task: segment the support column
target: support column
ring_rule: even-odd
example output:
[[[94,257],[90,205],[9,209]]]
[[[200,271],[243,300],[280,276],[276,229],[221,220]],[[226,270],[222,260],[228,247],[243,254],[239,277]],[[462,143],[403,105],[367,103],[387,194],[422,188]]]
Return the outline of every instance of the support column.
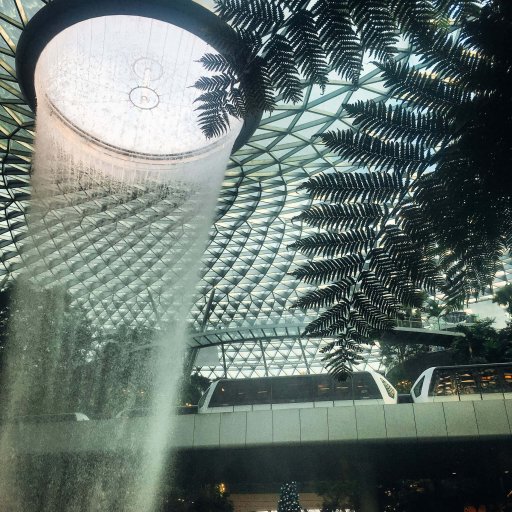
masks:
[[[379,504],[377,482],[374,465],[371,461],[363,460],[357,464],[357,475],[359,494],[360,512],[379,512]]]

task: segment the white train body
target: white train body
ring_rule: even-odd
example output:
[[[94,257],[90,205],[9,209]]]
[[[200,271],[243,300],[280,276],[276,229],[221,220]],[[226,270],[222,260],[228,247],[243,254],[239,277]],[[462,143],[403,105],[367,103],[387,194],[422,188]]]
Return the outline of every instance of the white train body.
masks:
[[[435,402],[500,399],[512,399],[512,363],[499,363],[497,364],[487,364],[433,367],[426,370],[420,375],[412,387],[411,394],[413,401],[417,403],[426,402]]]
[[[238,379],[222,379],[212,383],[208,389],[203,395],[198,405],[198,413],[211,413],[262,410],[298,408],[329,407],[366,404],[392,404],[397,403],[397,393],[394,387],[381,375],[372,371],[356,372],[344,382],[340,382],[330,375],[326,374]]]

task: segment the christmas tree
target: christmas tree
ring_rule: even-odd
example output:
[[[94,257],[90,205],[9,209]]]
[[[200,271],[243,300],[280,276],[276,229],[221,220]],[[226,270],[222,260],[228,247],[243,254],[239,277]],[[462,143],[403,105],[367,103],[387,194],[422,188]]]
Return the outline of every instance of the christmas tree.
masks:
[[[281,492],[277,510],[279,512],[303,512],[299,502],[299,498],[297,490],[297,486],[296,482],[291,482],[289,483],[285,483],[281,488]]]

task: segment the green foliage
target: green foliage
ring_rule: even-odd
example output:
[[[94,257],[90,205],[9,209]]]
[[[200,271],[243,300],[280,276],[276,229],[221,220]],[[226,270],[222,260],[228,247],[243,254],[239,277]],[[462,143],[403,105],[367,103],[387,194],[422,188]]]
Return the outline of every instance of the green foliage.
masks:
[[[452,344],[451,349],[453,353],[453,360],[455,364],[476,363],[495,363],[512,361],[512,328],[509,326],[499,331],[492,327],[493,319],[478,321],[472,326],[458,325],[458,331],[463,333],[465,337],[457,337]]]
[[[330,68],[342,77],[356,84],[361,72],[364,52],[385,63],[393,58],[399,33],[405,35],[417,44],[429,48],[440,45],[451,22],[463,20],[473,14],[475,2],[467,0],[452,0],[445,2],[430,0],[416,0],[409,2],[394,0],[316,0],[312,2],[304,0],[215,0],[217,14],[234,27],[237,37],[228,39],[224,58],[209,56],[202,59],[206,69],[223,75],[208,84],[210,89],[199,97],[200,124],[206,136],[211,137],[225,132],[229,124],[229,115],[240,118],[247,114],[273,109],[276,94],[286,101],[301,102],[304,83],[313,83],[325,88]],[[201,88],[205,82],[201,79],[197,85]]]
[[[202,395],[207,389],[212,382],[208,378],[204,377],[197,373],[195,373],[187,377],[185,374],[181,387],[179,399],[179,405],[185,406],[186,405],[197,405]]]
[[[344,343],[351,358],[361,339],[354,340],[354,331],[371,343],[372,331],[390,327],[401,309],[418,306],[420,290],[445,293],[447,308],[457,307],[470,297],[476,296],[492,283],[500,258],[512,245],[512,183],[505,171],[511,167],[512,104],[509,93],[512,82],[512,66],[509,49],[512,30],[512,5],[502,0],[493,0],[479,10],[470,2],[456,7],[445,1],[443,6],[461,18],[460,36],[450,36],[441,22],[422,31],[410,26],[410,36],[416,46],[418,56],[429,68],[422,70],[388,59],[379,64],[387,86],[400,103],[359,102],[345,108],[355,119],[354,130],[331,132],[319,135],[327,147],[353,164],[367,168],[357,172],[319,174],[302,185],[312,198],[324,201],[309,208],[297,218],[309,225],[326,231],[298,241],[292,246],[314,259],[293,273],[308,283],[327,285],[325,291],[311,292],[296,302],[297,307],[331,307],[305,330],[311,334],[339,334],[339,343],[328,345],[337,355],[329,354],[329,365],[346,369]],[[380,293],[368,298],[368,279]],[[396,6],[394,12],[406,13]]]
[[[400,365],[402,365],[407,361],[429,351],[427,346],[420,344],[415,344],[413,345],[401,343],[394,343],[382,341],[379,344],[384,364],[388,370]]]
[[[509,315],[512,315],[512,284],[508,284],[503,287],[497,290],[493,297],[492,301],[500,305],[506,306],[506,309]]]

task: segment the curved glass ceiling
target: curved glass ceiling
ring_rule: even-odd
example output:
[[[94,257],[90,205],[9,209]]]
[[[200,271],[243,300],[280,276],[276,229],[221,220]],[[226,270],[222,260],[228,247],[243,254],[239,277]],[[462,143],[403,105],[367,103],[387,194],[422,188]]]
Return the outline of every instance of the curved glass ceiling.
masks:
[[[227,171],[217,209],[217,216],[203,260],[203,267],[190,320],[193,346],[217,347],[202,350],[208,357],[203,358],[203,372],[209,376],[222,375],[225,367],[231,377],[320,371],[319,340],[301,339],[300,330],[308,320],[303,311],[289,311],[289,305],[307,287],[287,274],[293,267],[303,261],[302,256],[286,249],[300,235],[302,227],[291,220],[308,204],[305,196],[297,191],[299,184],[309,176],[333,167],[343,171],[354,168],[315,142],[315,134],[324,130],[349,126],[350,120],[343,108],[344,104],[362,99],[387,97],[378,72],[368,63],[356,91],[350,83],[334,78],[323,93],[318,88],[304,86],[304,99],[299,105],[279,103],[272,115],[265,115],[251,140],[233,155]],[[160,280],[166,261],[159,234],[174,224],[165,199],[117,195],[68,197],[62,193],[62,216],[74,213],[85,217],[89,230],[85,238],[81,235],[68,250],[71,256],[68,269],[56,268],[46,276],[49,282],[66,281],[73,293],[74,300],[89,310],[92,319],[104,326],[153,324],[165,306],[165,290]],[[19,251],[25,231],[25,213],[30,197],[29,167],[32,155],[33,115],[20,94],[14,71],[14,56],[19,35],[30,18],[45,2],[38,0],[3,0],[0,15],[0,146],[2,162],[0,233],[1,264],[0,273],[4,283],[23,266]],[[155,227],[149,242],[142,246],[137,236],[149,220]],[[111,239],[108,227],[112,221],[125,227],[124,236]],[[510,263],[507,259],[497,281],[505,282],[510,271]],[[102,249],[96,257],[86,250],[91,241]],[[398,59],[409,59],[410,51],[405,45],[398,54]],[[58,242],[58,238],[41,249],[49,254]],[[114,259],[123,264],[109,265]],[[367,354],[376,363],[375,354]]]

